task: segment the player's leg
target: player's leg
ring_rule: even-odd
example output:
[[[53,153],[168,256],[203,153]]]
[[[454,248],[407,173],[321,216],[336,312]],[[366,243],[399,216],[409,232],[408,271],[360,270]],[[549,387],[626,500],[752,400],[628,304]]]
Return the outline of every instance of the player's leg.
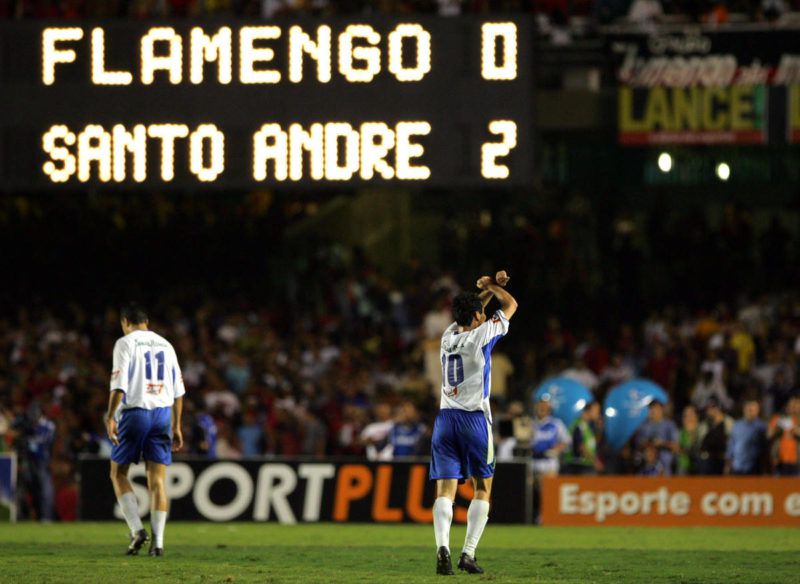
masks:
[[[495,459],[492,430],[489,422],[481,416],[475,416],[471,421],[473,425],[470,442],[469,460],[474,490],[474,495],[467,512],[467,530],[464,544],[458,565],[459,569],[472,573],[484,573],[475,561],[475,552],[487,522],[490,506],[490,499],[495,463]]]
[[[433,520],[437,553],[437,574],[446,575],[453,575],[452,565],[449,548],[449,537],[453,514],[453,507],[457,488],[458,478],[463,476],[463,471],[460,452],[456,443],[453,439],[453,431],[454,417],[449,411],[441,411],[436,419],[432,436],[432,444],[430,478],[436,480],[436,497],[433,507]]]
[[[168,504],[166,492],[166,465],[149,461],[146,463],[147,469],[147,477],[151,506],[151,527],[153,539],[150,555],[155,556],[163,556],[164,534],[167,516]]]
[[[438,479],[436,485],[436,497],[433,507],[433,519],[437,553],[437,574],[444,575],[453,575],[452,564],[449,547],[450,532],[453,516],[453,509],[458,483],[458,479]]]
[[[474,495],[467,512],[467,530],[464,545],[458,567],[471,573],[482,573],[483,571],[477,564],[475,558],[475,551],[479,542],[488,520],[492,482],[492,477],[473,477]]]
[[[433,512],[435,535],[437,548],[444,547],[449,550],[449,536],[453,515],[453,507],[457,489],[457,479],[439,479],[436,484],[436,497],[433,507]]]
[[[139,515],[138,501],[128,478],[129,464],[138,462],[141,451],[141,445],[143,433],[141,416],[138,410],[126,410],[122,415],[118,429],[118,444],[112,446],[110,476],[116,497],[131,533],[131,540],[126,553],[130,555],[136,555],[145,542],[149,540],[149,536],[144,528]]]
[[[172,463],[171,414],[170,408],[158,408],[148,412],[151,419],[151,427],[143,447],[143,456],[146,462],[147,475],[151,506],[151,524],[153,539],[150,551],[150,556],[163,556],[164,542],[164,534],[167,517],[168,503],[166,489],[166,466]]]
[[[128,478],[129,464],[121,464],[111,459],[110,475],[115,494],[130,532],[131,540],[127,550],[127,555],[136,555],[141,547],[148,541],[149,536],[143,526],[139,513],[138,501]]]

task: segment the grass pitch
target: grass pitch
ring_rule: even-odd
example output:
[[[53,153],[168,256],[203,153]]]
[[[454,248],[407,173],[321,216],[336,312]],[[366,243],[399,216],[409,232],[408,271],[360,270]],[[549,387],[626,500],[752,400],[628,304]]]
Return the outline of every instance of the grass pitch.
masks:
[[[165,558],[123,556],[128,541],[123,523],[70,524],[0,524],[0,582],[5,583],[193,583],[320,583],[387,582],[394,583],[441,582],[435,575],[435,546],[430,526],[400,525],[335,524],[283,526],[272,524],[167,523]],[[456,574],[456,581],[540,583],[761,583],[800,582],[800,529],[654,528],[544,528],[488,525],[477,554],[487,573],[482,576]],[[453,556],[457,560],[465,530],[455,526],[451,533]]]

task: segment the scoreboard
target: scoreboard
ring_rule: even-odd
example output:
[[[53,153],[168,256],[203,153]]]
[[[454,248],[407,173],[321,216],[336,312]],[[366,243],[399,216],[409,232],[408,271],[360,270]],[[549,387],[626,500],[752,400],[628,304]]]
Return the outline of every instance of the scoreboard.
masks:
[[[0,109],[0,190],[66,190],[83,187],[151,188],[157,186],[183,188],[323,187],[383,184],[429,186],[525,185],[531,181],[532,26],[528,18],[365,17],[327,20],[144,22],[123,21],[14,23],[1,25],[0,70],[4,106]]]

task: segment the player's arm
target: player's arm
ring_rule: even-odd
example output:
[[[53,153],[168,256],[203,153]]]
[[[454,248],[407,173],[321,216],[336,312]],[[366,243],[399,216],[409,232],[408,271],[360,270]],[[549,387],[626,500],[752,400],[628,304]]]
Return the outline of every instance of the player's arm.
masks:
[[[173,438],[172,451],[178,451],[183,447],[182,426],[183,396],[179,396],[174,399],[172,410],[172,430]]]
[[[128,377],[124,374],[128,372],[131,360],[129,349],[123,339],[119,339],[116,343],[114,348],[113,355],[112,370],[110,382],[110,396],[106,422],[108,435],[113,444],[118,444],[117,429],[117,423],[115,415],[121,403],[128,388]]]
[[[480,300],[484,309],[485,309],[488,304],[494,296],[492,292],[488,290],[483,290],[479,295]]]
[[[115,418],[115,414],[122,400],[125,392],[120,389],[111,390],[107,415],[107,432],[110,440],[115,445],[119,443],[117,433],[117,422]]]
[[[511,294],[504,289],[510,278],[505,271],[498,271],[494,279],[488,276],[484,276],[479,279],[477,283],[477,287],[484,291],[479,296],[484,307],[488,304],[492,297],[496,297],[500,303],[501,308],[507,319],[510,319],[516,311],[518,304]]]
[[[181,449],[183,445],[182,426],[183,397],[186,391],[181,370],[174,349],[172,349],[172,356],[174,360],[173,375],[173,384],[174,400],[172,408],[172,434],[173,438],[172,447],[173,452]]]
[[[501,309],[508,320],[512,318],[518,307],[518,303],[510,293],[501,286],[493,282],[488,282],[485,289],[486,290],[490,291],[499,302]]]

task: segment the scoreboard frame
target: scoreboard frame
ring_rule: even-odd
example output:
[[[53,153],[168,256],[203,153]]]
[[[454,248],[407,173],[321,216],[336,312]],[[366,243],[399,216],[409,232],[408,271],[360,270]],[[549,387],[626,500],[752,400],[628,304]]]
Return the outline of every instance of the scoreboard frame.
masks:
[[[68,190],[76,188],[171,189],[329,188],[363,186],[457,187],[524,186],[532,183],[533,24],[527,16],[432,16],[299,19],[267,21],[104,21],[3,23],[0,28],[0,82],[6,102],[0,113],[0,190]]]

